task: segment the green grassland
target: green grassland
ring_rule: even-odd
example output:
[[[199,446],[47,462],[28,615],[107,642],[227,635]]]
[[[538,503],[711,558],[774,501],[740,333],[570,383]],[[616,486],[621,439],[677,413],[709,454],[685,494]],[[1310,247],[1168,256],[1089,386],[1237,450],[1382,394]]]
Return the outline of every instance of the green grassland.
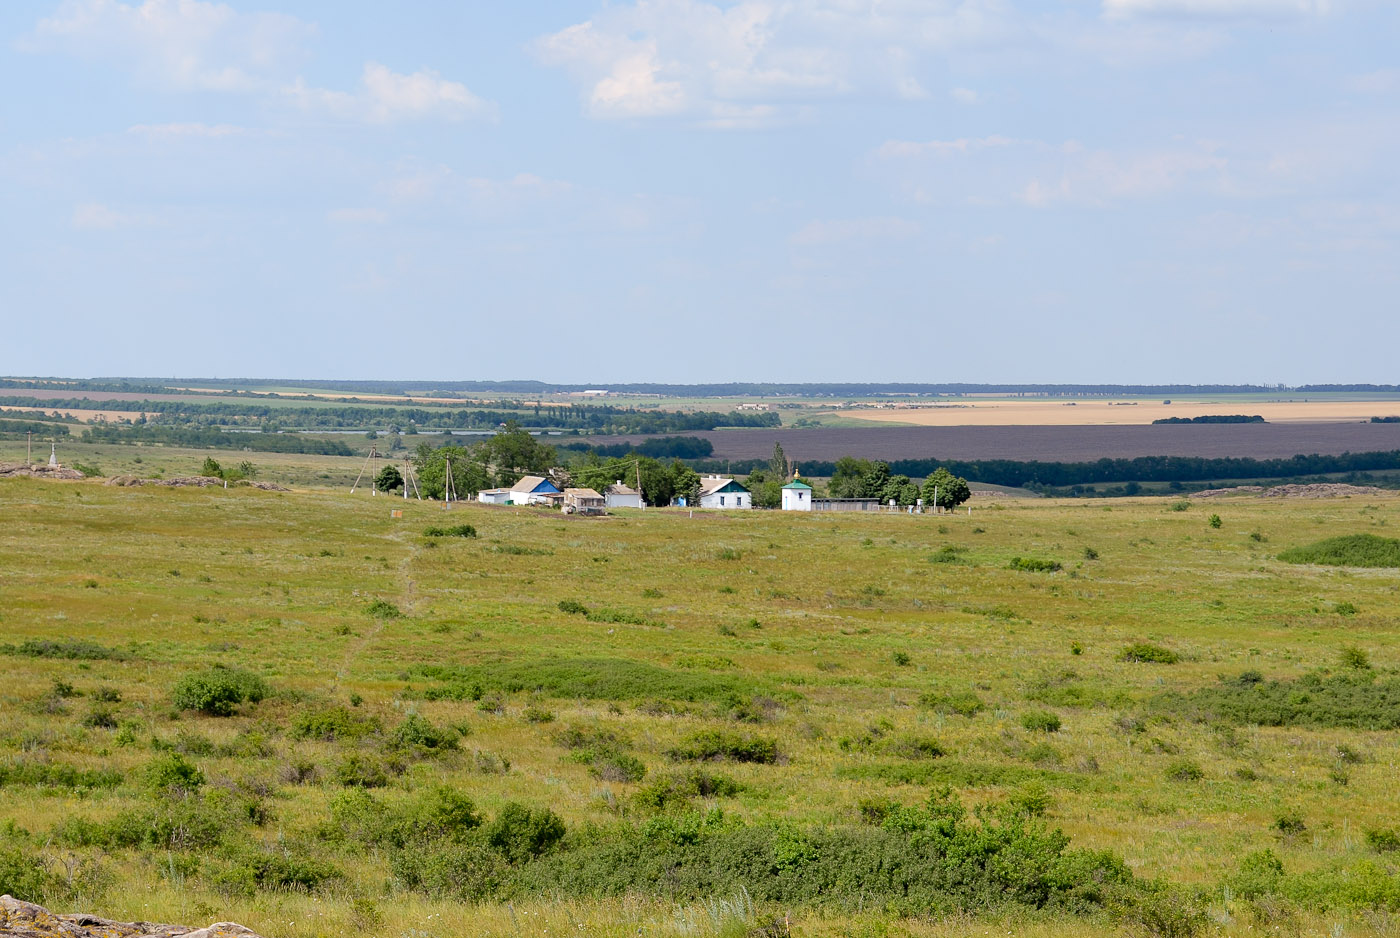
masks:
[[[1400,500],[1008,500],[945,517],[648,511],[587,520],[539,510],[440,505],[322,491],[136,489],[19,479],[0,484],[0,891],[17,880],[41,900],[114,918],[171,921],[238,920],[268,935],[734,935],[789,915],[793,935],[1178,934],[1391,934],[1400,904],[1396,725],[1400,598],[1396,570],[1283,563],[1278,553],[1326,538],[1400,529]],[[807,902],[787,870],[814,870],[821,851],[878,838],[886,851],[928,833],[891,806],[924,804],[943,785],[970,811],[969,830],[1009,830],[1017,845],[1062,829],[1072,850],[1111,851],[1154,898],[1146,912],[1125,900],[1035,901],[949,889],[931,901],[891,898],[853,869],[837,889]],[[678,857],[740,841],[779,857],[770,877],[689,879],[679,866],[645,889],[603,889],[599,858],[627,843]],[[175,708],[181,679],[214,673],[262,685],[228,717]],[[455,805],[430,809],[440,785],[471,798],[463,841],[421,840]],[[562,825],[562,841],[541,820],[533,849],[512,838],[549,810]],[[426,529],[465,524],[477,537],[426,537]],[[619,860],[608,883],[636,881]],[[754,868],[715,852],[713,867]],[[481,887],[485,869],[508,885]]]

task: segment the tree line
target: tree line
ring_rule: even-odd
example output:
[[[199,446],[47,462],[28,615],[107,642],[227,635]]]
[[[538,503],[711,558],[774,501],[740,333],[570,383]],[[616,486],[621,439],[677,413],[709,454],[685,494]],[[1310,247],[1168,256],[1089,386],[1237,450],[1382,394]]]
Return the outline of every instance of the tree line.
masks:
[[[436,429],[494,428],[513,420],[535,426],[615,434],[648,434],[703,431],[724,427],[767,428],[780,426],[780,416],[775,412],[657,411],[599,405],[521,405],[519,410],[488,409],[476,407],[446,408],[410,408],[333,405],[299,407],[222,401],[198,402],[167,400],[94,401],[83,397],[54,400],[9,396],[0,398],[0,406],[43,406],[47,409],[93,409],[159,416],[154,422],[177,425],[331,427],[338,428],[385,427]]]
[[[349,456],[357,455],[344,442],[296,435],[240,432],[228,433],[214,427],[171,427],[146,424],[131,426],[90,426],[83,435],[84,442],[121,444],[140,443],[154,443],[191,448],[243,449],[262,452]]]

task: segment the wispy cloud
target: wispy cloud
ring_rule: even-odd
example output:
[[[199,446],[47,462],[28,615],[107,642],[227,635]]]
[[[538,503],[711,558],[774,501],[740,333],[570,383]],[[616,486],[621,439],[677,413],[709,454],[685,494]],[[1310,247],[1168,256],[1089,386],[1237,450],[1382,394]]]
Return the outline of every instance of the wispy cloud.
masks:
[[[1223,18],[1252,17],[1267,17],[1271,18],[1321,15],[1329,12],[1330,0],[1103,0],[1103,12],[1111,17],[1154,16]]]
[[[804,226],[791,237],[792,244],[803,246],[820,246],[862,241],[889,240],[902,240],[917,236],[922,229],[919,223],[896,217],[871,217],[863,218],[828,220],[813,220]]]
[[[246,91],[276,83],[301,56],[304,42],[314,33],[314,28],[294,17],[275,13],[240,13],[225,4],[195,0],[147,0],[141,3],[124,3],[117,0],[65,0],[53,15],[39,21],[32,33],[20,42],[20,47],[32,51],[58,51],[89,59],[109,61],[135,72],[143,81],[173,90]]]
[[[372,62],[365,65],[359,91],[352,93],[307,87],[300,79],[287,89],[287,94],[302,108],[324,111],[341,118],[381,124],[406,120],[434,118],[454,120],[495,116],[495,106],[475,95],[463,84],[441,78],[436,72],[426,69],[410,74],[398,74],[382,64]]]
[[[89,231],[110,230],[125,226],[135,221],[134,217],[120,212],[100,203],[82,203],[75,207],[71,219],[71,224],[75,229]]]

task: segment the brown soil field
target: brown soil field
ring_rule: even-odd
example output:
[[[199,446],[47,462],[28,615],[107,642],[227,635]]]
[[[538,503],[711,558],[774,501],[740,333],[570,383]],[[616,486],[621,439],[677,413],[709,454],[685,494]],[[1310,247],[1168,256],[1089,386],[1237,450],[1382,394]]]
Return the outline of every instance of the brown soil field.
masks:
[[[132,419],[140,415],[126,411],[87,410],[83,409],[6,406],[0,408],[0,417],[7,416],[21,418],[28,414],[51,414],[57,409],[60,413],[70,415],[81,422],[88,423],[98,421],[119,422]]]
[[[1384,416],[1400,411],[1396,401],[1274,401],[1252,402],[1228,401],[1180,401],[1170,404],[1154,401],[977,400],[957,403],[864,407],[834,412],[837,417],[925,426],[1034,426],[1145,425],[1162,418],[1244,414],[1261,416],[1271,423],[1309,422],[1328,423],[1369,420],[1373,416]]]
[[[788,457],[800,465],[803,460],[833,460],[847,455],[888,460],[909,458],[994,459],[1080,462],[1106,458],[1174,455],[1178,456],[1280,458],[1296,455],[1400,450],[1400,424],[1342,423],[1324,424],[1294,423],[1286,424],[1218,424],[1135,426],[993,426],[721,430],[683,434],[711,440],[717,458],[741,459],[768,458],[776,443],[781,443]],[[597,444],[638,443],[646,436],[592,437]]]

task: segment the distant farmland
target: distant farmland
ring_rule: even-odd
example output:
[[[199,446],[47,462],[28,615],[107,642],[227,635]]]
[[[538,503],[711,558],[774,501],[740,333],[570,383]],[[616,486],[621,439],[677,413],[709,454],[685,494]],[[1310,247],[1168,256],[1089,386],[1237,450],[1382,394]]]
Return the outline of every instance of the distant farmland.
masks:
[[[1107,458],[1130,458],[1142,456],[1173,456],[1281,458],[1302,454],[1332,454],[1400,450],[1400,424],[1343,423],[1335,424],[1292,424],[1033,427],[1029,426],[716,430],[689,434],[712,441],[715,458],[739,460],[770,457],[775,443],[781,443],[789,459],[831,461],[846,455],[883,459],[941,458],[962,460],[995,459],[1081,462]],[[646,436],[591,437],[594,443],[642,442]]]

